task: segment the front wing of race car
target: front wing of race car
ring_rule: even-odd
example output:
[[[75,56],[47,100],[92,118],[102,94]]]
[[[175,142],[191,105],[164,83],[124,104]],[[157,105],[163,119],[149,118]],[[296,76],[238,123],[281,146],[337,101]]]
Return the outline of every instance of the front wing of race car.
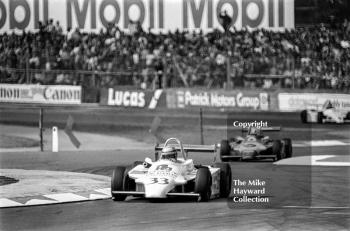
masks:
[[[221,159],[227,160],[228,159],[244,160],[263,159],[276,159],[276,155],[274,154],[268,153],[267,151],[263,151],[250,149],[245,149],[247,150],[231,150],[228,154],[221,155]]]
[[[195,177],[197,172],[195,171],[191,173],[190,172],[190,176],[185,177],[183,182],[177,182],[178,184],[171,185],[172,189],[167,193],[166,192],[166,197],[189,197],[200,198],[200,193],[195,193],[193,189]],[[208,168],[210,172],[211,176],[211,187],[210,185],[211,194],[210,199],[214,199],[220,197],[220,169],[209,166],[202,166],[200,167]],[[112,191],[112,194],[116,194],[129,196],[149,198],[155,198],[152,196],[148,197],[146,193],[145,187],[148,187],[144,183],[139,181],[135,186],[135,191],[122,191],[120,190],[116,191]],[[140,179],[147,179],[147,171],[141,171],[142,165],[140,165],[129,171],[129,176],[132,176],[132,178],[139,174],[136,178]],[[137,180],[134,182],[138,182]],[[161,183],[163,182],[158,182]]]

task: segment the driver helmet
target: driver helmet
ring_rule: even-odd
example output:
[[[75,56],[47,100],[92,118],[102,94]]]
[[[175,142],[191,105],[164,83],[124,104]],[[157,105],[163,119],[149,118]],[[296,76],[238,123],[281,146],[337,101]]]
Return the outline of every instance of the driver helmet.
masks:
[[[331,102],[331,101],[328,100],[325,104],[325,108],[328,109],[334,108],[333,107],[333,106]]]
[[[161,159],[165,159],[172,160],[176,161],[177,159],[177,152],[175,148],[173,147],[172,147],[166,146],[168,147],[164,147],[161,152]]]
[[[254,127],[250,127],[248,133],[250,135],[260,135],[260,130]]]

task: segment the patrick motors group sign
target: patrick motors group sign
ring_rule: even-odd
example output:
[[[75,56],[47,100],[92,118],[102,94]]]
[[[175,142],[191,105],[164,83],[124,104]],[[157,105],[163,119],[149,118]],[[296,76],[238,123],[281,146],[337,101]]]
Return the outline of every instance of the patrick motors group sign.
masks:
[[[226,10],[232,19],[232,26],[238,29],[245,27],[250,28],[282,29],[294,27],[294,0],[0,0],[0,32],[11,30],[17,31],[38,29],[38,21],[47,21],[49,18],[60,22],[63,29],[72,28],[79,28],[85,31],[93,31],[97,32],[101,29],[106,27],[110,23],[116,24],[122,29],[128,29],[129,19],[140,22],[144,29],[152,28],[154,32],[174,30],[185,30],[201,29],[205,32],[214,28],[222,28],[220,25],[220,13]]]
[[[240,108],[247,108],[257,110],[268,110],[269,104],[268,97],[268,93],[263,92],[261,93],[234,92],[214,91],[199,91],[181,90],[177,90],[176,93],[176,107],[179,108],[204,107],[213,108],[225,108],[229,109]]]
[[[34,103],[57,104],[81,104],[81,86],[52,85],[32,85],[10,84],[0,84],[0,102],[23,103]]]

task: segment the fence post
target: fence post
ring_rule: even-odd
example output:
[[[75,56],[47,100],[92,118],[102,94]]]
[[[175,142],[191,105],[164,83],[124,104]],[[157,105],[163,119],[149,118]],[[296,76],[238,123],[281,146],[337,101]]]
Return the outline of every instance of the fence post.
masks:
[[[226,83],[227,81],[226,87],[227,89],[231,89],[231,85],[232,87],[230,78],[231,68],[231,64],[230,66],[231,62],[230,57],[227,53],[226,62]]]
[[[295,87],[295,57],[293,57],[293,69],[292,84],[292,89],[296,88]]]
[[[26,56],[26,64],[25,73],[26,83],[29,84],[30,84],[29,75],[29,61],[27,53]]]
[[[58,152],[58,141],[59,143],[58,136],[58,129],[55,125],[53,128],[52,126],[52,152]]]
[[[204,145],[203,129],[203,115],[202,108],[200,108],[200,139],[201,145]]]
[[[40,107],[39,114],[39,129],[40,145],[40,149],[42,153],[43,150],[43,109],[44,108]]]

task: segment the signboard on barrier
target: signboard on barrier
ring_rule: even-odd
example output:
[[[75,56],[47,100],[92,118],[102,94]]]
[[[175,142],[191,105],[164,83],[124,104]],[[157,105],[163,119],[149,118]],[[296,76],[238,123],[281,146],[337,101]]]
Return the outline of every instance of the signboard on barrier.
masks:
[[[19,103],[32,103],[55,104],[81,104],[81,93],[82,91],[81,86],[59,85],[33,85],[11,84],[0,84],[0,102]]]
[[[165,32],[178,30],[191,30],[200,29],[205,32],[210,31],[216,28],[222,29],[220,14],[226,10],[231,19],[231,25],[237,29],[248,28],[254,29],[261,28],[274,30],[289,29],[294,28],[294,0],[175,0],[60,0],[0,0],[0,32],[6,32],[10,30],[14,30],[20,32],[24,30],[35,30],[39,29],[38,21],[46,22],[50,19],[60,22],[61,27],[65,31],[69,28],[79,28],[83,31],[88,32],[98,32],[102,29],[104,29],[110,24],[116,24],[121,29],[128,29],[129,23],[129,19],[140,22],[144,30],[150,29],[154,32]]]
[[[101,105],[106,105],[122,107],[146,108],[150,109],[154,109],[158,107],[165,107],[166,105],[165,96],[162,89],[154,90],[156,91],[138,90],[129,90],[109,88],[110,89],[101,89],[101,96],[100,101]]]
[[[280,111],[300,111],[312,107],[316,107],[324,104],[326,100],[330,100],[335,107],[346,110],[350,110],[350,94],[341,94],[319,93],[278,93],[278,103]]]
[[[234,91],[226,91],[204,90],[201,91],[197,90],[191,90],[176,90],[174,94],[169,93],[168,102],[168,106],[174,108],[212,108],[235,109],[242,109],[265,110],[269,110],[269,97],[268,93],[264,92],[258,93],[254,92]]]

